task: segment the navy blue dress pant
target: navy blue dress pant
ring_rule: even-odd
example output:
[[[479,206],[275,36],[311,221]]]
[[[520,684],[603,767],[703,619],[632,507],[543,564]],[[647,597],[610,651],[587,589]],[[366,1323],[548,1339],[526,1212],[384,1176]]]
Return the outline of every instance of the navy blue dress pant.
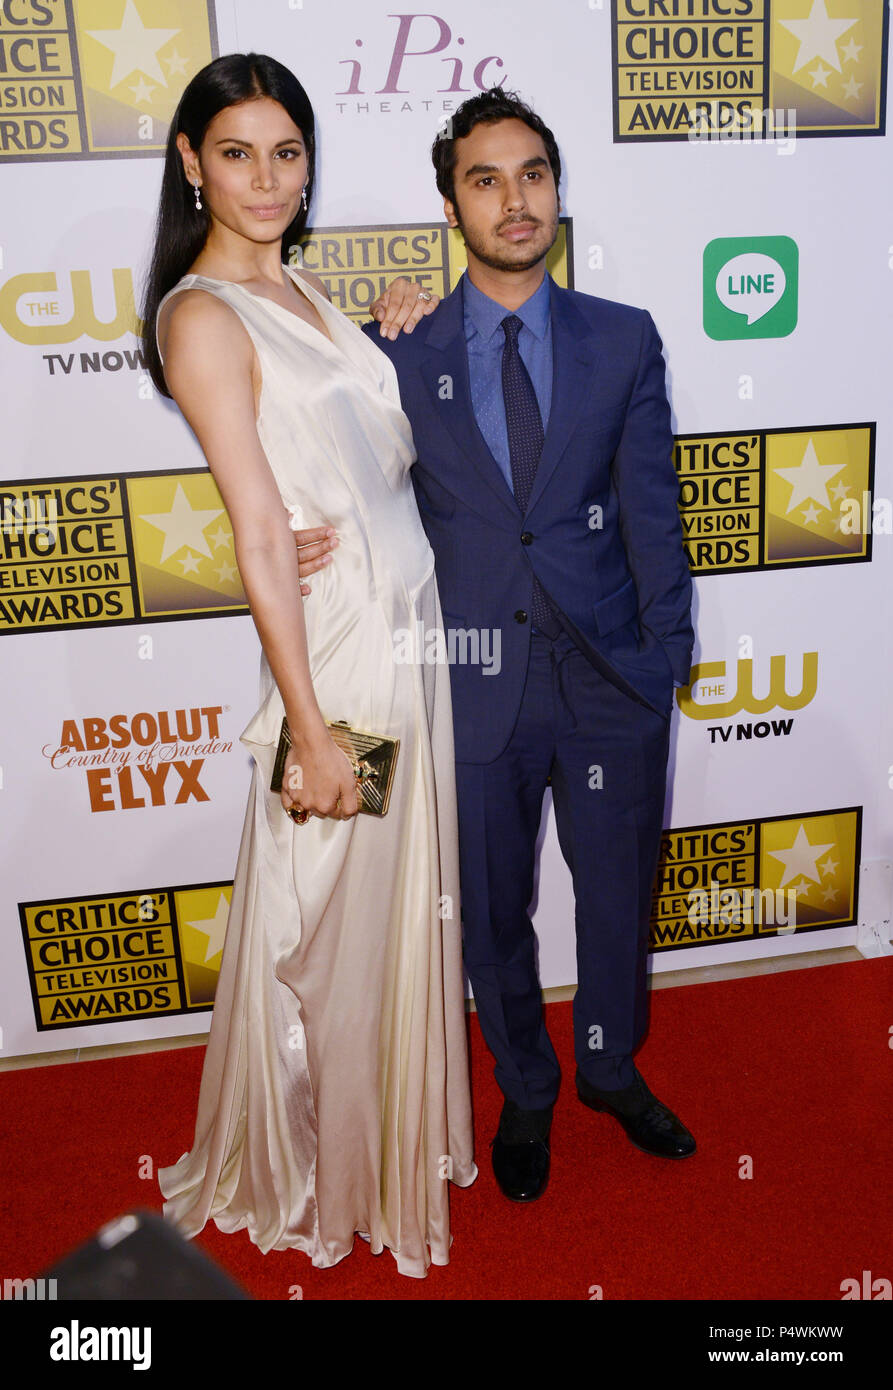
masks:
[[[534,629],[524,693],[516,725],[505,751],[490,764],[457,762],[464,959],[485,1039],[496,1060],[495,1077],[503,1093],[523,1109],[542,1109],[555,1102],[561,1073],[545,1026],[536,958],[536,941],[529,913],[534,887],[535,852],[544,796],[550,776],[559,845],[574,879],[578,982],[573,1011],[576,1065],[592,1084],[604,1090],[623,1088],[634,1079],[632,1054],[645,1034],[647,1010],[646,968],[651,895],[660,844],[670,720],[630,698],[601,676],[564,630],[554,641]]]

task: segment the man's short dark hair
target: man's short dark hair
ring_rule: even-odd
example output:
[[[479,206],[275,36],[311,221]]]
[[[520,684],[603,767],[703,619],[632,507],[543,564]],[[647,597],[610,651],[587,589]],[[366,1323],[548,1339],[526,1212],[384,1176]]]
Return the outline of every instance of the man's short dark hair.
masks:
[[[446,131],[435,139],[431,152],[436,174],[436,183],[440,194],[455,204],[454,172],[457,160],[456,140],[466,137],[478,123],[494,123],[508,119],[519,119],[541,137],[545,146],[557,190],[560,181],[561,163],[557,144],[551,131],[537,114],[513,92],[506,92],[502,87],[494,87],[464,101],[447,122]]]

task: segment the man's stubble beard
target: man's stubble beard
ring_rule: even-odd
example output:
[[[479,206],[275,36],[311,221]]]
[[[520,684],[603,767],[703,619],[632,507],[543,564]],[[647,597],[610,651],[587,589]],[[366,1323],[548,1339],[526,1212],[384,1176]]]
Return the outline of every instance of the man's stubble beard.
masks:
[[[454,202],[454,213],[458,227],[468,250],[483,264],[498,271],[521,272],[528,270],[545,258],[554,245],[558,235],[559,223],[557,216],[554,227],[554,232],[548,246],[528,259],[518,261],[503,259],[485,250],[468,232],[460,217],[456,204]]]

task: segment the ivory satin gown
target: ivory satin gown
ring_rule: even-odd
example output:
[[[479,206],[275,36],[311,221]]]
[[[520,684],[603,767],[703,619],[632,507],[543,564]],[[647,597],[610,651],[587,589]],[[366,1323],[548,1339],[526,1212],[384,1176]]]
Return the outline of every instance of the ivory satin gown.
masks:
[[[314,817],[299,827],[269,788],[284,707],[262,651],[259,708],[239,738],[253,756],[252,777],[200,1090],[193,1148],[159,1173],[165,1217],[190,1239],[212,1218],[223,1232],[245,1228],[261,1250],[300,1248],[321,1268],[348,1255],[358,1231],[376,1254],[389,1247],[402,1274],[423,1278],[430,1263],[449,1263],[448,1181],[467,1187],[475,1177],[461,963],[455,778],[448,666],[400,659],[399,632],[443,627],[431,551],[419,517],[409,474],[415,454],[392,363],[359,329],[295,273],[283,267],[320,315],[332,341],[280,304],[231,283],[189,273],[164,298],[196,286],[222,299],[238,314],[257,351],[263,380],[257,429],[293,529],[333,524],[341,543],[303,601],[313,685],[323,717],[401,739],[387,816],[360,815],[346,822]]]

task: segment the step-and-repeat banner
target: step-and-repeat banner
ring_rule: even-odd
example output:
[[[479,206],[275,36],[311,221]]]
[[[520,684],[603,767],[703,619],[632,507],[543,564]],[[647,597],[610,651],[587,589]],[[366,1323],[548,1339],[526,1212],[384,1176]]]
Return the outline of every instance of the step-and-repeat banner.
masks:
[[[259,50],[291,66],[309,92],[319,122],[319,180],[311,230],[290,258],[322,275],[336,304],[358,321],[390,278],[407,272],[444,295],[462,273],[462,244],[447,232],[428,150],[438,128],[468,95],[497,83],[522,94],[554,130],[563,158],[561,238],[549,265],[561,284],[650,309],[663,339],[673,411],[682,524],[695,585],[696,652],[690,687],[677,692],[664,844],[653,897],[653,970],[835,947],[856,941],[860,868],[891,859],[893,734],[890,707],[893,171],[884,125],[888,59],[887,12],[880,0],[527,0],[436,0],[424,10],[369,0],[10,0],[0,4],[0,335],[4,410],[0,534],[0,649],[5,657],[0,751],[3,887],[0,915],[0,1056],[207,1031],[251,769],[239,736],[257,707],[259,646],[234,559],[231,525],[199,449],[175,407],[152,390],[135,332],[169,122],[185,82],[217,53]],[[544,986],[575,980],[573,893],[547,806],[535,916]]]

